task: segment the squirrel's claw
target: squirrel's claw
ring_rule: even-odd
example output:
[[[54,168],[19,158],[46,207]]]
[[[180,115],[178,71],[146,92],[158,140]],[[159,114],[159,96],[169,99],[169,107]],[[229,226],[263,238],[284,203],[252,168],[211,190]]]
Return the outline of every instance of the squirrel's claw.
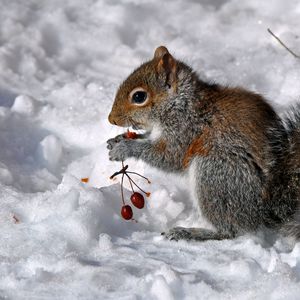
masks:
[[[176,228],[172,228],[167,232],[163,234],[167,239],[177,241],[182,240],[191,241],[189,240],[197,241],[218,240],[229,239],[234,237],[236,235],[224,232],[218,232],[207,229],[201,228],[194,228],[174,227]]]
[[[192,238],[191,232],[187,229],[182,227],[176,227],[171,229],[167,232],[164,232],[160,234],[164,236],[169,240],[173,241],[184,240],[191,240]]]

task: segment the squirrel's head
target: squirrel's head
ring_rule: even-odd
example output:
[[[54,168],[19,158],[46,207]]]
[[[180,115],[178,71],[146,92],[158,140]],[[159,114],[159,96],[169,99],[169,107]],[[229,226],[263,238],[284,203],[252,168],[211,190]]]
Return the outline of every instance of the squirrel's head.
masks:
[[[153,59],[143,64],[137,69],[122,83],[117,92],[111,112],[108,119],[111,124],[126,127],[133,126],[134,128],[145,129],[150,129],[154,124],[154,117],[157,111],[176,93],[177,87],[177,71],[178,63],[164,46],[160,46],[155,51]]]

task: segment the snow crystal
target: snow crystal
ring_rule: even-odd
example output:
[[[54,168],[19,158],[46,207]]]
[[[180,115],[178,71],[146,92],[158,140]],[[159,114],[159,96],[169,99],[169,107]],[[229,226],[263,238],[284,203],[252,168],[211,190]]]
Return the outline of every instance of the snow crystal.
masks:
[[[12,111],[22,114],[29,115],[33,114],[35,109],[34,100],[30,97],[25,95],[21,95],[16,98],[12,107],[11,108]]]
[[[62,154],[62,147],[61,143],[57,137],[53,135],[48,135],[41,141],[39,145],[37,150],[39,154],[41,160],[43,160],[46,166],[47,167],[51,170],[55,170],[57,167],[60,161]]]

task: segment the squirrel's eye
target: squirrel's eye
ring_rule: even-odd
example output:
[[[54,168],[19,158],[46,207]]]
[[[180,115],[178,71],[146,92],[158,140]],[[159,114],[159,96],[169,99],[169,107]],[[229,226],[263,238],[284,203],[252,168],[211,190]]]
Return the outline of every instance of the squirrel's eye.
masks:
[[[134,93],[132,97],[132,102],[137,104],[141,104],[145,102],[147,98],[147,93],[143,91],[138,91]]]
[[[148,92],[143,88],[139,86],[138,88],[133,89],[129,95],[129,100],[131,103],[132,104],[136,106],[142,106],[146,105],[146,104],[150,98]]]

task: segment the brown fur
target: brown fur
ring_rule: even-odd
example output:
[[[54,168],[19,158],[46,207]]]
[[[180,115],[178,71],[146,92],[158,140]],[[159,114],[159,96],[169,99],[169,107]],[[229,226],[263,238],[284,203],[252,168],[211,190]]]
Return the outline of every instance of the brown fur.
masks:
[[[167,146],[165,141],[161,139],[162,140],[160,140],[155,144],[154,148],[156,152],[160,153],[164,153],[166,150],[166,148]]]
[[[188,167],[190,162],[195,155],[204,156],[208,156],[209,152],[211,149],[210,141],[209,141],[211,133],[209,128],[205,128],[200,136],[191,143],[188,148],[184,156],[183,161],[183,167],[186,168]]]
[[[185,154],[183,161],[183,167],[188,167],[189,163],[195,155],[207,156],[215,145],[212,141],[218,136],[221,138],[229,133],[233,135],[240,134],[242,139],[248,143],[249,150],[256,164],[263,170],[268,169],[265,163],[268,150],[267,132],[260,128],[267,128],[272,126],[272,122],[277,118],[272,108],[263,100],[261,96],[255,94],[238,88],[222,88],[219,92],[211,91],[206,92],[205,97],[201,102],[201,106],[203,106],[203,102],[207,102],[207,109],[214,113],[213,114],[211,126],[205,127],[203,131],[189,146]]]

